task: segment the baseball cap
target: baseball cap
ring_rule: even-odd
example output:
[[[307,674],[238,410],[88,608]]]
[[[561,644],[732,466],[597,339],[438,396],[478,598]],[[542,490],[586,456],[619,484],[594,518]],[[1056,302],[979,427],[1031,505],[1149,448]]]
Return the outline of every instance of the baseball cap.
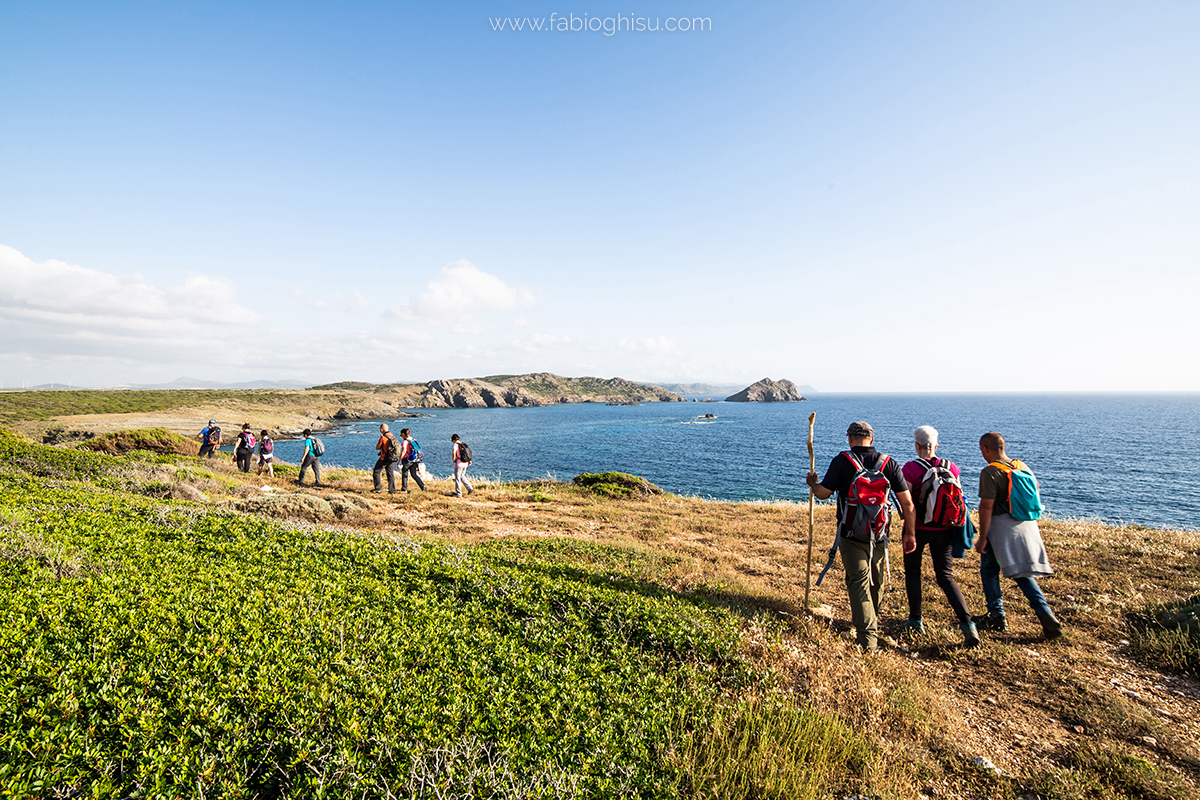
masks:
[[[210,425],[216,424],[217,421],[214,419],[210,419],[209,422]]]
[[[862,437],[866,436],[873,437],[873,429],[871,425],[864,421],[857,421],[850,424],[847,430],[847,437]]]

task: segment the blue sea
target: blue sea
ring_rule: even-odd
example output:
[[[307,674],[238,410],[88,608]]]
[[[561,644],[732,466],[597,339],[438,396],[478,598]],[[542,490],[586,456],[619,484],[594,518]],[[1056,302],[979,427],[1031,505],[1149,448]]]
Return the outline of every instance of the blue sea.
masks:
[[[730,500],[765,499],[807,500],[807,416],[816,413],[815,440],[817,472],[823,475],[832,458],[846,447],[845,431],[849,423],[862,418],[874,426],[877,447],[904,462],[914,457],[912,430],[927,423],[940,430],[939,455],[955,461],[963,471],[963,485],[974,506],[982,460],[977,445],[980,434],[997,430],[1006,437],[1009,455],[1026,461],[1038,476],[1047,510],[1055,516],[1096,518],[1115,523],[1200,529],[1200,459],[1190,446],[1200,438],[1200,394],[1088,394],[1018,395],[820,394],[806,402],[765,404],[716,402],[656,403],[638,406],[564,405],[532,408],[435,410],[429,418],[387,420],[394,431],[408,426],[424,449],[428,468],[438,477],[451,473],[449,436],[457,432],[474,450],[472,473],[507,480],[555,478],[565,481],[582,472],[619,471],[639,475],[674,493]],[[327,450],[323,465],[372,468],[379,421],[348,424],[322,434]],[[283,460],[298,462],[303,443],[281,440],[276,451]],[[710,412],[715,420],[699,419]]]

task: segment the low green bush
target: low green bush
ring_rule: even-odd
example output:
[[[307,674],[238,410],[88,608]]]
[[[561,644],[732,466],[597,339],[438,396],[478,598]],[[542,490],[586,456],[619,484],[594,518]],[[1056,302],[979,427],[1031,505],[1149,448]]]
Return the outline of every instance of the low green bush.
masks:
[[[1200,593],[1175,602],[1152,606],[1130,616],[1130,650],[1142,661],[1161,668],[1200,677]]]
[[[572,482],[598,495],[613,498],[630,497],[636,495],[650,495],[663,494],[663,490],[659,487],[640,477],[624,473],[613,472],[603,473],[585,473],[575,476]]]
[[[128,453],[132,451],[146,451],[158,454],[169,454],[193,456],[198,453],[199,443],[162,428],[151,428],[109,433],[89,440],[80,445],[80,449],[117,455]]]

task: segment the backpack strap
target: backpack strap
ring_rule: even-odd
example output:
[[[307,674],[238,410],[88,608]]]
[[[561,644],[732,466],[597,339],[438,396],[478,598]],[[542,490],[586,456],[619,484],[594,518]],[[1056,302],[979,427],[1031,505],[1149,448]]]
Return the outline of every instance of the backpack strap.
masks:
[[[860,460],[859,460],[853,455],[851,451],[843,451],[842,454],[847,457],[855,468],[856,472],[863,471],[864,468]]]

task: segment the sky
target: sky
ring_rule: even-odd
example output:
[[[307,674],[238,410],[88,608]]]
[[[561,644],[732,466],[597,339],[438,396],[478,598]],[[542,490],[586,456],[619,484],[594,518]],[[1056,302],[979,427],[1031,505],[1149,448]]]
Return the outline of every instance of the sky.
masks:
[[[782,377],[826,391],[1200,391],[1200,12],[1196,2],[610,2],[538,3],[7,3],[0,6],[0,384],[5,388],[53,382],[93,386],[195,379],[403,382],[541,371],[647,381],[737,384]]]

